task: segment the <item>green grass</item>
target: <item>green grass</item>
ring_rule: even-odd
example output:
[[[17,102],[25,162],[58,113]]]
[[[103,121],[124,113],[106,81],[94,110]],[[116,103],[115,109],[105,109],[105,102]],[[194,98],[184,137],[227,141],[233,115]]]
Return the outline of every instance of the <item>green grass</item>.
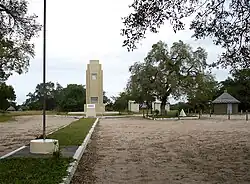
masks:
[[[57,158],[59,159],[51,158],[8,158],[10,159],[6,159],[0,160],[0,184],[54,184],[62,182],[63,177],[67,175],[67,168],[72,159],[68,158]]]
[[[60,146],[77,145],[81,145],[85,137],[88,133],[93,124],[96,119],[92,118],[83,118],[81,119],[76,121],[72,123],[66,127],[57,131],[47,137],[59,140],[59,144]]]
[[[3,122],[9,121],[15,119],[11,116],[7,115],[0,115],[0,123]]]
[[[8,112],[6,113],[12,116],[22,116],[37,115],[42,115],[43,111],[15,111],[11,112]],[[55,111],[46,111],[46,114],[49,115],[55,115],[58,113]]]

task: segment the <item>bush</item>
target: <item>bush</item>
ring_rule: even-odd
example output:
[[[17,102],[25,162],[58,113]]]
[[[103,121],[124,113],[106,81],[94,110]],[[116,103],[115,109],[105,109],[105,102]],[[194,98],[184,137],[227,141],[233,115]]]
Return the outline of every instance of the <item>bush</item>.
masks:
[[[154,113],[157,117],[159,114],[159,110],[157,108],[154,112]]]

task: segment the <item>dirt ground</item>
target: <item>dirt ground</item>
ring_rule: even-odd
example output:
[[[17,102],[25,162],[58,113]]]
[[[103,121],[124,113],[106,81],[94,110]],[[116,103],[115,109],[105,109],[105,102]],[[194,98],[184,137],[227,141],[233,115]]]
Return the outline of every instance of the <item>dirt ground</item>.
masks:
[[[38,115],[34,116],[16,116],[15,121],[0,123],[0,156],[2,156],[24,145],[29,143],[30,140],[42,134],[42,117],[41,115]],[[75,120],[73,117],[58,116],[54,116],[50,115],[52,116],[47,116],[47,125],[46,132],[48,133],[64,125],[66,125],[70,123]]]
[[[88,183],[118,183],[141,184],[147,183],[154,184],[217,184],[221,183],[232,184],[250,184],[250,123],[242,120],[231,120],[229,121],[224,118],[211,118],[213,119],[193,120],[167,121],[157,121],[138,119],[107,119],[101,120],[96,129],[90,143],[79,164],[72,182],[73,184]]]

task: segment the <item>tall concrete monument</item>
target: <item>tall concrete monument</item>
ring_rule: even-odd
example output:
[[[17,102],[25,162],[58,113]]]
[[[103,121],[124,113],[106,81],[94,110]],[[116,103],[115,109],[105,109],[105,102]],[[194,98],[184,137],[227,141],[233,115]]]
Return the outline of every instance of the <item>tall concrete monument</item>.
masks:
[[[103,103],[103,72],[100,62],[99,64],[99,60],[90,60],[90,62],[87,66],[86,75],[86,103],[84,107],[84,111],[86,112],[87,106],[87,104],[95,104],[95,109],[96,113],[104,113],[105,111],[105,107]]]

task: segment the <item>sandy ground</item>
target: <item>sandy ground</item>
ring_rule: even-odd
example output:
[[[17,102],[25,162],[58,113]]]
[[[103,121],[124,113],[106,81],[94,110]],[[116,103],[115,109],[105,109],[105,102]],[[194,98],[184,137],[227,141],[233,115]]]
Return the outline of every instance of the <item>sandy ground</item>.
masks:
[[[206,119],[200,120],[162,121],[157,121],[138,119],[111,119],[101,120],[97,127],[90,143],[80,162],[72,182],[73,184],[88,183],[118,183],[141,184],[147,183],[158,184],[216,184],[220,183],[233,184],[250,184],[250,123],[242,120],[233,120],[229,121],[222,118],[213,118],[210,120]]]
[[[41,115],[37,115],[35,116],[19,116],[15,118],[16,121],[0,123],[0,156],[1,156],[22,146],[29,143],[30,140],[42,134],[42,117]],[[64,125],[66,125],[76,120],[72,117],[58,116],[54,116],[50,115],[52,116],[47,116],[47,125],[46,132],[48,133]]]

